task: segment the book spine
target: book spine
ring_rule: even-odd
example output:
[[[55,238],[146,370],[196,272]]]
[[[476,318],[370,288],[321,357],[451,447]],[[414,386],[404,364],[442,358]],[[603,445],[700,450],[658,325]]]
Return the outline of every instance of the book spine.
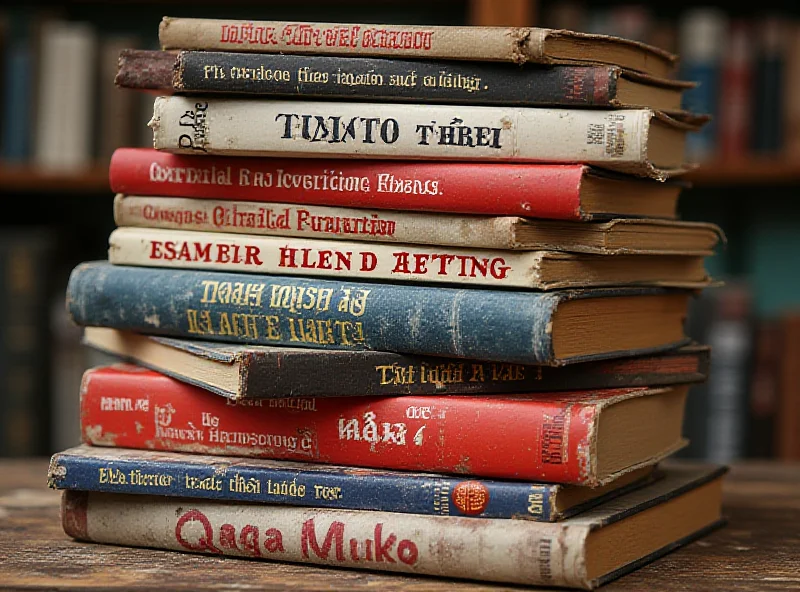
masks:
[[[548,252],[521,252],[396,245],[315,239],[290,239],[280,236],[260,236],[144,228],[116,228],[109,237],[109,261],[116,265],[127,265],[237,272],[330,277],[489,286],[546,289],[563,286],[561,279],[550,282],[538,277],[538,270]],[[598,283],[586,277],[579,285],[584,286]]]
[[[514,479],[593,486],[600,484],[595,474],[596,425],[602,403],[627,391],[602,392],[595,399],[582,396],[511,398],[446,395],[438,396],[304,398],[232,401],[154,372],[116,370],[110,367],[90,370],[85,374],[81,394],[81,424],[84,441],[91,445],[327,463],[383,469],[451,473],[498,479]],[[502,434],[493,432],[502,424]]]
[[[544,484],[469,480],[456,477],[398,473],[355,474],[345,469],[302,470],[296,465],[290,467],[233,465],[222,460],[212,463],[76,456],[67,453],[54,455],[50,465],[50,486],[58,489],[156,495],[232,501],[267,503],[297,506],[394,512],[428,515],[465,516],[476,518],[514,518],[545,522],[556,521],[559,512],[553,505],[557,486]]]
[[[363,511],[319,510],[256,504],[243,505],[219,502],[187,502],[166,497],[121,495],[66,491],[62,498],[62,525],[68,535],[81,540],[132,546],[155,547],[180,551],[365,569],[369,569],[524,584],[557,585],[585,588],[591,587],[585,568],[585,543],[589,528],[578,526],[568,528],[555,524],[537,524],[535,530],[523,521],[487,520]]]
[[[6,52],[6,61],[4,75],[4,108],[2,124],[2,158],[4,163],[25,163],[30,155],[30,139],[32,132],[31,104],[33,91],[33,82],[32,77],[33,63],[32,52],[26,43],[16,43],[12,41]]]
[[[394,58],[471,59],[522,63],[532,57],[525,45],[531,30],[514,28],[418,26],[414,25],[387,25],[279,22],[275,21],[239,21],[164,17],[159,28],[159,39],[162,49],[211,50],[244,52],[331,55],[381,56]]]
[[[760,24],[759,43],[755,70],[754,101],[754,115],[755,123],[752,136],[752,149],[757,154],[778,155],[784,147],[784,118],[785,112],[782,102],[784,98],[785,54],[786,42],[784,38],[783,21],[778,17],[765,17]]]
[[[720,100],[718,121],[720,157],[743,159],[749,154],[752,111],[753,76],[752,43],[749,26],[746,22],[736,22],[731,26],[728,37],[726,54],[722,64],[721,87],[724,91],[724,100]]]
[[[116,226],[257,235],[272,235],[319,239],[345,239],[371,242],[423,244],[490,249],[513,249],[519,247],[514,228],[520,220],[515,217],[467,217],[443,214],[354,209],[334,207],[279,204],[262,205],[257,203],[220,200],[138,196],[124,196],[118,193],[114,202],[114,217]]]
[[[265,63],[263,55],[226,52],[181,52],[172,64],[162,60],[169,69],[167,91],[229,93],[241,93],[261,95],[296,96],[309,98],[405,101],[443,103],[579,107],[583,106],[610,107],[615,99],[617,69],[605,66],[557,66],[549,68],[523,68],[476,62],[448,62],[293,55],[275,55]],[[145,82],[145,87],[155,86],[156,80],[167,79],[167,72],[155,74],[153,82]]]
[[[67,306],[75,323],[85,326],[101,326],[200,339],[244,343],[340,349],[367,349],[471,358],[490,361],[555,364],[549,325],[558,303],[578,293],[559,292],[551,294],[346,282],[212,272],[141,268],[109,265],[101,262],[81,264],[72,272],[67,290]]]
[[[571,220],[589,219],[588,215],[580,209],[580,189],[585,167],[581,165],[529,165],[494,163],[437,163],[346,160],[276,159],[184,156],[147,149],[122,148],[112,156],[109,173],[112,191],[132,195],[146,195],[338,206],[365,208],[518,216]]]
[[[341,157],[570,163],[580,162],[643,176],[659,174],[647,160],[647,139],[653,112],[649,110],[570,110],[567,118],[563,109],[342,102],[278,101],[256,101],[173,96],[156,98],[152,122],[154,148],[178,153],[267,156],[328,156],[333,154]]]

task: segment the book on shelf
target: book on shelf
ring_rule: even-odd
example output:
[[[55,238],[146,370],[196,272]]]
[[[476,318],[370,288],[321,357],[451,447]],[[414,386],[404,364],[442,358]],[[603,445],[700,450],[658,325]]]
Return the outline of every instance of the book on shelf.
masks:
[[[262,504],[249,504],[170,497],[72,491],[62,493],[62,525],[68,536],[85,541],[264,559],[535,585],[553,585],[592,589],[644,565],[722,525],[721,504],[723,467],[703,466],[696,467],[674,466],[667,470],[664,478],[562,522],[550,524],[519,520],[497,520],[331,509],[319,509]]]
[[[656,288],[580,289],[541,293],[527,291],[466,289],[305,278],[112,265],[103,261],[82,263],[73,270],[67,289],[67,306],[73,321],[82,326],[99,326],[174,337],[186,337],[243,344],[282,345],[318,348],[389,351],[516,363],[552,365],[662,351],[688,343],[682,326],[692,291]]]
[[[420,25],[320,23],[307,22],[245,21],[164,17],[159,28],[159,39],[162,49],[209,50],[266,53],[333,55],[386,56],[397,58],[453,59],[475,61],[505,61],[520,64],[528,62],[543,64],[567,63],[616,65],[656,76],[669,77],[674,70],[677,57],[662,50],[634,41],[569,31],[529,27],[451,27]]]
[[[419,244],[504,250],[549,250],[600,255],[711,255],[723,235],[719,227],[711,224],[653,219],[618,218],[605,222],[584,222],[545,220],[519,217],[471,216],[449,214],[285,204],[150,196],[129,196],[117,194],[114,201],[114,219],[118,227],[154,228],[171,230],[328,239],[344,239],[370,242]]]
[[[798,361],[800,357],[800,316],[795,312],[786,312],[780,317],[781,331],[781,353],[779,365],[779,379],[777,409],[775,427],[775,447],[776,457],[783,461],[800,461],[800,365]]]
[[[769,14],[758,18],[756,26],[756,40],[753,97],[753,121],[750,149],[755,153],[775,156],[783,152],[785,140],[784,128],[786,123],[784,119],[785,111],[783,104],[785,98],[786,52],[787,41],[785,23],[779,15]]]
[[[369,243],[354,241],[315,239],[128,227],[115,229],[109,238],[109,260],[112,264],[177,269],[189,269],[315,277],[344,278],[502,288],[522,288],[542,290],[622,286],[649,286],[699,288],[709,285],[711,281],[704,267],[704,256],[619,254],[615,255],[570,253],[555,251],[489,250],[421,245]]]
[[[725,52],[722,60],[720,84],[722,89],[719,99],[718,131],[719,137],[719,158],[739,160],[746,158],[751,152],[751,134],[753,126],[754,57],[753,52],[753,39],[749,23],[744,20],[735,20],[730,25],[725,42]]]
[[[663,179],[690,169],[684,154],[686,136],[706,123],[706,117],[687,114],[673,117],[648,109],[606,110],[571,109],[567,118],[563,109],[504,106],[500,107],[286,100],[256,101],[242,99],[178,96],[156,97],[151,125],[154,148],[177,153],[253,156],[338,157],[381,159],[411,159],[521,162],[582,163],[634,175]]]
[[[351,395],[368,396],[418,394],[484,394],[670,385],[705,381],[708,371],[709,348],[694,344],[663,353],[584,363],[568,367],[529,366],[481,361],[405,355],[388,352],[309,349],[273,346],[249,346],[193,340],[157,337],[99,327],[85,327],[82,342],[94,349],[157,371],[231,399],[247,399],[343,396]]]
[[[800,162],[800,22],[787,23],[786,67],[783,106],[784,110],[786,153],[787,157],[793,162]]]
[[[466,476],[374,470],[365,468],[260,459],[196,455],[80,445],[52,456],[48,473],[48,483],[51,488],[142,495],[164,495],[201,499],[350,510],[371,510],[412,514],[556,522],[575,515],[661,478],[664,474],[651,465],[628,473],[608,485],[594,488],[567,485],[514,481],[476,480]]]
[[[169,94],[215,93],[312,98],[459,104],[621,108],[645,107],[663,111],[680,111],[682,92],[694,83],[653,77],[612,66],[580,66],[520,67],[513,64],[493,64],[477,62],[431,61],[309,55],[268,55],[249,53],[195,51],[165,52],[141,50],[124,50],[120,55],[116,84],[124,88]]]
[[[631,471],[657,463],[686,444],[680,433],[688,386],[504,395],[472,395],[299,398],[259,400],[230,400],[138,366],[118,365],[87,370],[82,384],[81,419],[83,441],[90,445],[339,464],[373,468],[421,471],[582,485],[592,487],[607,484]]]
[[[150,149],[122,148],[114,152],[109,169],[111,191],[127,195],[190,198],[213,198],[231,200],[337,206],[390,210],[514,216],[583,221],[629,216],[676,219],[676,203],[683,184],[677,180],[661,183],[610,173],[578,164],[555,165],[547,164],[530,165],[509,163],[397,161],[346,159],[255,158],[181,155]]]

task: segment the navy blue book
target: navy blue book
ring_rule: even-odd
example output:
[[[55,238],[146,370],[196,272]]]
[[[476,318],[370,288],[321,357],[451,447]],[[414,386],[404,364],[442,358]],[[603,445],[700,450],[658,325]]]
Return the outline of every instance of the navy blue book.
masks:
[[[614,358],[670,349],[688,343],[683,330],[691,291],[654,288],[586,289],[553,291],[545,293],[522,290],[494,290],[445,288],[412,284],[338,281],[296,277],[122,266],[102,261],[81,264],[73,270],[67,288],[67,309],[76,325],[114,328],[147,334],[235,343],[396,352],[537,365],[557,365],[585,360]]]
[[[48,476],[49,487],[57,489],[166,496],[290,505],[309,507],[366,510],[419,514],[518,519],[552,522],[571,516],[652,482],[661,475],[657,469],[646,467],[626,474],[609,485],[593,488],[564,485],[508,481],[468,480],[462,476],[384,471],[352,467],[268,460],[195,455],[114,448],[99,448],[82,445],[54,455],[51,460]]]

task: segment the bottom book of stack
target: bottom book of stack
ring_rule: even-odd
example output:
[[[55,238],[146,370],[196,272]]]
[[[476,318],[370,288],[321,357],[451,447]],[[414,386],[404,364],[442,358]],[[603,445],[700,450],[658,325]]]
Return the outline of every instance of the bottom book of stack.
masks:
[[[671,462],[630,472],[610,484],[595,488],[514,481],[477,480],[471,477],[340,467],[330,465],[81,446],[53,456],[49,472],[50,487],[63,489],[62,519],[65,532],[76,539],[103,543],[316,564],[533,585],[549,585],[591,589],[631,571],[722,525],[721,503],[723,467]]]

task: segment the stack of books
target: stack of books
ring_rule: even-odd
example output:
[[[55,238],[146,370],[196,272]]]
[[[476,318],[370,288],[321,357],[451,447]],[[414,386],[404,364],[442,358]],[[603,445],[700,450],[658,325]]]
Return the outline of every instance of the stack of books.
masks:
[[[688,385],[707,375],[708,349],[685,338],[684,320],[691,295],[709,284],[703,263],[721,237],[715,225],[676,221],[686,136],[705,120],[678,109],[687,83],[668,80],[676,57],[636,42],[564,31],[164,19],[159,32],[163,52],[123,51],[117,81],[123,87],[157,92],[152,122],[155,150],[120,149],[110,163],[117,228],[110,237],[109,261],[82,263],[71,274],[66,304],[89,346],[120,356],[128,363],[87,371],[80,394],[83,446],[53,456],[49,482],[64,491],[63,529],[74,538],[98,542],[513,583],[594,588],[721,525],[721,466],[660,463],[685,445],[682,430]]]

